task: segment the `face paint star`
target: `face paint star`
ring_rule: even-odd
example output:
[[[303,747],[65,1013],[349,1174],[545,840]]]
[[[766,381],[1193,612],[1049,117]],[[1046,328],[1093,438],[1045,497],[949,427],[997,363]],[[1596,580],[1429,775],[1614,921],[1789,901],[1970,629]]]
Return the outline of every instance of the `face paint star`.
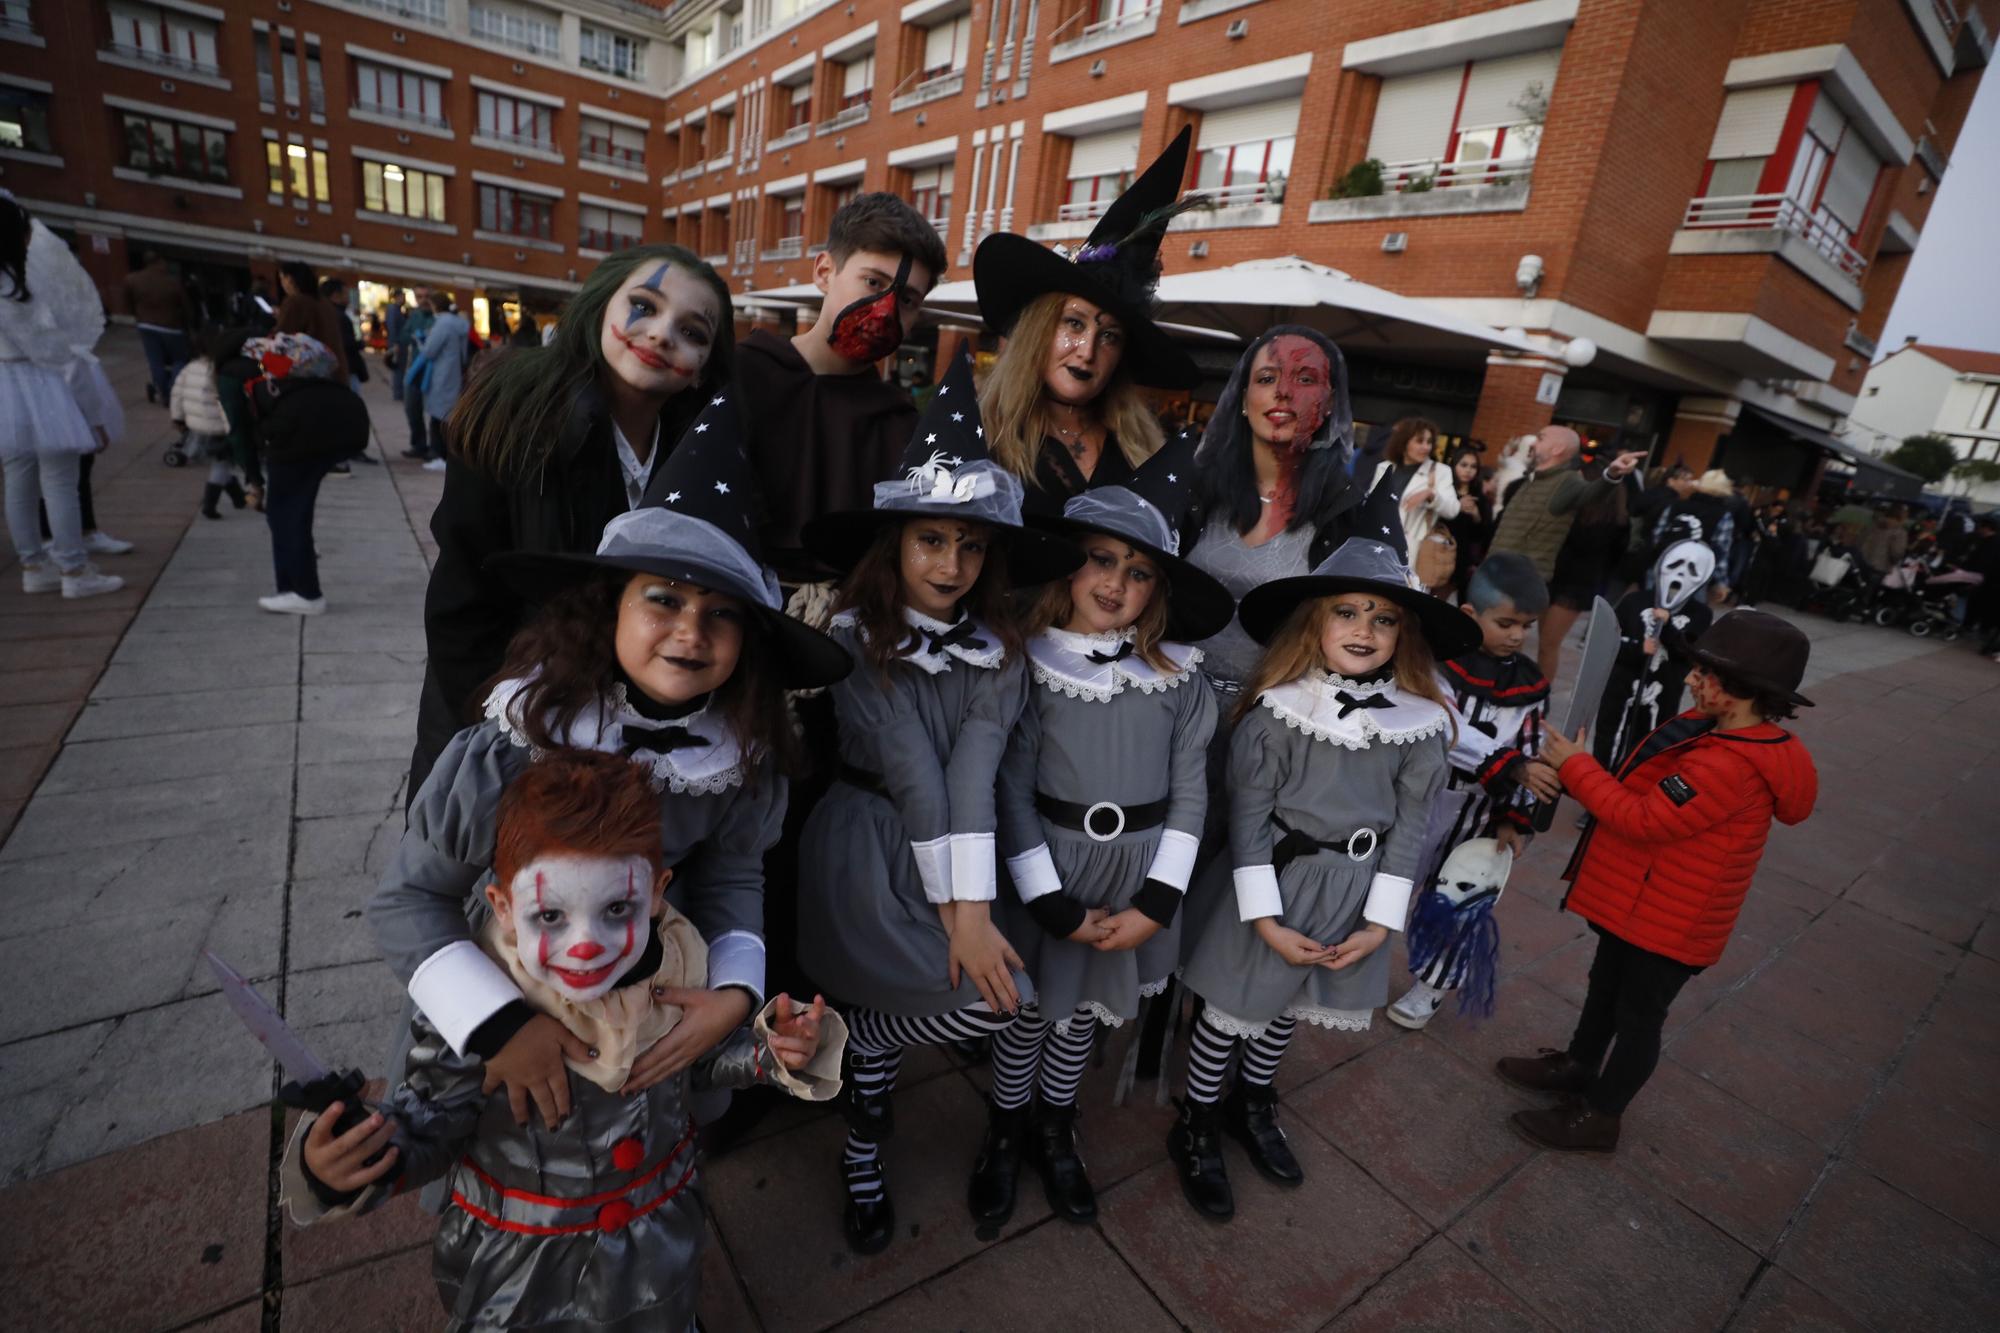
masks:
[[[696,433],[705,433],[709,427],[709,423],[701,422],[694,427]]]
[[[715,482],[715,490],[720,494],[728,494],[730,489],[727,483],[722,481]]]

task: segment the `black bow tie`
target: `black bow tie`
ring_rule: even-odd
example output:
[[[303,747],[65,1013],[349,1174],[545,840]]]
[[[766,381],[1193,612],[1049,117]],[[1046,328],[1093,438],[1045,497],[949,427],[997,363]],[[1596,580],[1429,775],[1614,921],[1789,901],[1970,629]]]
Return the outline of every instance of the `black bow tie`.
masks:
[[[943,653],[955,646],[976,650],[984,649],[988,646],[985,641],[977,637],[977,623],[968,617],[941,634],[917,626],[917,631],[926,641],[927,651],[934,655]]]
[[[621,754],[629,755],[638,750],[659,754],[666,754],[678,749],[706,747],[712,744],[709,740],[693,733],[685,725],[668,723],[653,723],[627,720],[622,726]]]
[[[1095,650],[1087,654],[1087,661],[1098,664],[1114,663],[1131,655],[1134,650],[1134,644],[1130,641],[1123,641],[1114,649],[1108,652]]]
[[[1338,719],[1345,719],[1349,714],[1358,709],[1382,709],[1394,707],[1393,701],[1379,693],[1363,696],[1356,696],[1345,689],[1337,690],[1336,697],[1339,704]]]

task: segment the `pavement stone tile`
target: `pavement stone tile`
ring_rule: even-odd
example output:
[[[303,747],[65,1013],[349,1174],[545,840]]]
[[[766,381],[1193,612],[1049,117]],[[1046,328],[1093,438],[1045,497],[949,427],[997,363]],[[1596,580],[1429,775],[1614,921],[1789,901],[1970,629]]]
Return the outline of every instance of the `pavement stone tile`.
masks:
[[[72,700],[53,703],[0,705],[0,747],[48,747],[60,742],[76,711],[76,705]]]
[[[235,1306],[217,1315],[199,1320],[192,1324],[182,1326],[176,1333],[261,1333],[264,1303],[261,1297]]]
[[[1729,1326],[1730,1333],[1864,1333],[1870,1326],[1855,1318],[1826,1297],[1793,1277],[1775,1265],[1764,1270]]]
[[[94,637],[116,637],[134,620],[131,611],[104,609],[95,598],[82,609],[73,604],[63,607],[61,598],[9,598],[0,603],[0,643],[14,644]],[[45,601],[56,605],[40,606]],[[1,559],[11,559],[11,553]]]
[[[405,1033],[406,994],[392,972],[378,960],[293,973],[288,976],[283,1007],[287,1022],[330,1069],[359,1068],[370,1077],[385,1076],[384,1061]]]
[[[101,668],[95,662],[77,665],[50,665],[44,668],[0,671],[0,696],[15,704],[47,703],[80,700],[88,694]]]
[[[164,657],[151,661],[108,664],[91,697],[104,699],[186,693],[213,690],[219,682],[216,669],[209,659],[195,657]],[[237,688],[296,684],[298,667],[296,655],[290,652],[274,652],[231,662],[230,678]]]
[[[424,675],[425,659],[421,652],[340,652],[312,651],[303,656],[301,682],[306,687],[376,683],[410,684],[413,688],[419,688]]]
[[[1780,1267],[1872,1327],[1903,1329],[1973,1329],[2000,1326],[2000,1248],[1848,1162],[1837,1165],[1777,1254]]]
[[[1468,1067],[1440,1044],[1412,1035],[1384,1044],[1284,1097],[1285,1113],[1321,1135],[1384,1184],[1403,1203],[1432,1226],[1443,1228],[1534,1152],[1508,1128],[1506,1116],[1540,1101],[1515,1092],[1499,1079]]]
[[[71,1106],[76,1083],[113,1028],[112,1021],[106,1020],[0,1046],[0,1184],[12,1184],[26,1178],[36,1165],[49,1134]]]
[[[239,774],[255,770],[291,768],[296,734],[294,723],[277,723],[208,729],[184,745],[163,745],[154,737],[111,739],[87,742],[71,739],[49,770],[40,790],[49,794],[107,790],[162,781]]]
[[[304,1284],[374,1260],[421,1248],[427,1256],[439,1219],[423,1208],[416,1193],[395,1198],[362,1217],[306,1227],[297,1226],[286,1216],[281,1230],[282,1279],[288,1294]],[[285,1141],[288,1145],[296,1128],[298,1113],[290,1111],[286,1116]],[[436,1306],[435,1289],[426,1281],[426,1294]]]
[[[387,864],[404,834],[404,816],[400,808],[369,813],[296,820],[292,867],[297,879],[378,875]]]
[[[374,877],[362,875],[296,880],[290,888],[286,963],[295,972],[377,960],[381,955],[365,916],[365,906],[377,887]]]
[[[421,683],[421,675],[394,682],[354,683],[305,687],[301,693],[301,719],[308,722],[391,718],[402,720],[413,735]]]
[[[299,763],[307,764],[399,759],[408,764],[412,747],[413,728],[408,718],[392,717],[301,722],[300,727]]]
[[[1902,1045],[1914,1018],[1883,1006],[1871,993],[1806,961],[1782,954],[1751,979],[1729,1002],[1778,1025],[1843,1053],[1869,1067],[1883,1062]]]
[[[1451,1239],[1557,1328],[1682,1332],[1690,1328],[1720,1328],[1757,1265],[1757,1255],[1607,1161],[1587,1161],[1541,1153],[1451,1230]]]
[[[378,814],[403,810],[402,791],[409,767],[406,761],[378,760],[301,765],[298,770],[298,787],[295,814],[300,819],[363,814]]]
[[[10,1238],[0,1250],[0,1289],[8,1292],[6,1321],[14,1328],[120,1330],[176,1327],[256,1297],[262,1281],[269,1117],[260,1110],[168,1134],[140,1152],[91,1162],[0,1192],[0,1231]]]
[[[1511,894],[1504,895],[1494,911],[1500,930],[1500,952],[1499,975],[1503,977],[1522,969],[1588,935],[1589,927],[1580,917],[1528,896]],[[1399,995],[1408,980],[1407,971],[1399,970],[1392,974],[1392,996]]]
[[[305,650],[308,654],[323,652],[344,653],[371,652],[421,654],[426,648],[421,616],[393,625],[343,623],[338,602],[340,591],[336,584],[329,595],[330,614],[306,621]]]
[[[222,840],[243,827],[255,828],[288,812],[293,768],[287,766],[143,783],[113,789],[59,793],[40,793],[29,803],[0,856],[1,862],[59,854],[77,844],[80,830],[89,829],[92,840],[110,842],[150,842],[190,833],[207,833]]]
[[[1381,1018],[1378,1013],[1366,1032],[1328,1030],[1308,1024],[1301,1024],[1273,1082],[1280,1094],[1285,1095],[1360,1057],[1376,1047],[1393,1039],[1396,1029]],[[1178,1045],[1174,1068],[1176,1079],[1172,1091],[1177,1095],[1184,1081],[1186,1069],[1186,1041]]]
[[[24,802],[32,795],[44,772],[46,763],[54,757],[57,751],[55,745],[29,745],[0,748],[0,800]]]
[[[1440,1235],[1427,1243],[1413,1257],[1392,1272],[1326,1328],[1326,1333],[1529,1333],[1551,1327],[1447,1238]]]
[[[1533,1055],[1543,1048],[1566,1048],[1578,1016],[1578,1006],[1528,978],[1503,981],[1496,995],[1495,1013],[1487,1019],[1461,1017],[1451,1005],[1440,1011],[1422,1031],[1422,1039],[1441,1043],[1483,1075],[1497,1079],[1494,1063],[1505,1055]],[[1576,947],[1589,948],[1589,944],[1581,941]]]
[[[1967,881],[1955,867],[1943,874],[1925,872],[1925,868],[1901,863],[1874,867],[1859,878],[1843,895],[1846,901],[1868,907],[1893,921],[1915,928],[1942,940],[1961,946],[1968,945],[1983,922],[1990,904],[1990,890],[1984,880]],[[1909,885],[1913,877],[1925,883],[1928,891],[1920,895],[1909,894]],[[1989,864],[1981,874],[1991,874]]]
[[[92,634],[34,638],[12,635],[0,628],[0,680],[21,672],[39,672],[51,668],[100,667],[120,641],[115,634]],[[3,697],[15,698],[11,691]]]
[[[296,1286],[288,1282],[283,1293],[279,1327],[287,1333],[319,1333],[331,1329],[414,1330],[440,1327],[446,1314],[431,1275],[431,1254],[427,1245],[366,1262]]]
[[[1833,1049],[1799,1037],[1740,1007],[1724,1002],[1673,1039],[1666,1049],[1670,1061],[1731,1096],[1796,1131],[1825,1149],[1836,1146],[1875,1086],[1874,1071]]]
[[[110,699],[94,698],[85,704],[67,738],[70,743],[132,737],[153,737],[206,732],[218,726],[241,726],[295,722],[299,695],[291,684],[235,690],[202,690],[187,693]]]
[[[1848,1156],[1878,1177],[1995,1243],[2000,1243],[2000,1144],[2000,1131],[1944,1104],[1893,1083],[1865,1118]]]

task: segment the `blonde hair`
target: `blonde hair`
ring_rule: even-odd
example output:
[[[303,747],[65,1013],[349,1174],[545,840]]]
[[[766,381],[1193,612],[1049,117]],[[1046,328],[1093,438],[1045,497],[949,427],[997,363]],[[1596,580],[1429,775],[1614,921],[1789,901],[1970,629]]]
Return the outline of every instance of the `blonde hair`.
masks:
[[[1328,670],[1321,646],[1337,593],[1301,602],[1272,636],[1245,686],[1234,714],[1239,721],[1253,711],[1263,692],[1299,679],[1314,669]],[[1397,603],[1402,615],[1393,662],[1395,686],[1405,694],[1429,700],[1444,709],[1452,728],[1453,744],[1457,738],[1456,722],[1437,682],[1434,656],[1428,641],[1416,623],[1416,611]]]
[[[995,461],[1030,486],[1036,486],[1036,466],[1045,440],[1053,434],[1044,395],[1044,366],[1068,293],[1052,292],[1037,298],[1023,308],[979,397],[988,450]],[[1092,406],[1098,418],[1113,435],[1128,464],[1136,467],[1160,448],[1165,436],[1139,387],[1128,377],[1122,357],[1119,367]]]
[[[1162,674],[1172,676],[1180,670],[1161,649],[1168,623],[1170,593],[1164,573],[1156,569],[1155,594],[1133,624],[1135,655]],[[1022,629],[1025,637],[1032,637],[1049,628],[1067,629],[1074,607],[1070,576],[1053,580],[1046,584],[1028,609]]]

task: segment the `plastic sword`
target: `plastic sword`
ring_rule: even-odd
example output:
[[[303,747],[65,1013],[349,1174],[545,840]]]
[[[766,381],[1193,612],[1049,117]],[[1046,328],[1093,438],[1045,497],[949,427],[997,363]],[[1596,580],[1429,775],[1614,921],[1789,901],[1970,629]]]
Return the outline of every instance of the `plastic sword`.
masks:
[[[1565,713],[1559,727],[1565,738],[1574,738],[1578,730],[1593,720],[1609,680],[1619,647],[1620,636],[1614,609],[1601,596],[1594,599],[1587,627],[1582,657]],[[1535,832],[1546,832],[1553,822],[1557,801],[1540,801],[1534,820]]]

